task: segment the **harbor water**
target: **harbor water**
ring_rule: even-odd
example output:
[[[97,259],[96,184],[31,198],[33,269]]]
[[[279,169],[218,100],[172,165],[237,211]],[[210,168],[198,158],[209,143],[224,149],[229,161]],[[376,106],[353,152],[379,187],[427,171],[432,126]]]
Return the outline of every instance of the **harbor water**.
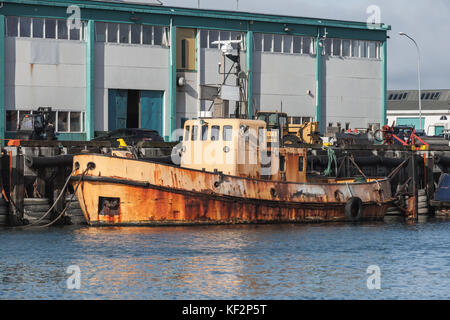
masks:
[[[398,221],[364,224],[269,225],[127,228],[56,227],[47,229],[25,230],[0,229],[0,299],[270,299],[450,299],[450,220],[431,220],[414,224]],[[375,269],[379,268],[379,289],[373,287],[370,279]],[[71,287],[70,280],[76,273],[79,287]]]

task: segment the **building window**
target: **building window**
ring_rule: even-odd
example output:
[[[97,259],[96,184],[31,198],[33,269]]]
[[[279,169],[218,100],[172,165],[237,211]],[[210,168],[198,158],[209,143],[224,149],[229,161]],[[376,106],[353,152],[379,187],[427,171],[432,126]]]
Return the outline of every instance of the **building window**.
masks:
[[[144,25],[143,28],[143,44],[150,45],[154,44],[153,43],[153,27],[151,26]]]
[[[333,39],[332,43],[333,47],[332,52],[333,52],[333,56],[341,56],[341,40],[339,39]]]
[[[106,23],[97,22],[96,24],[95,22],[95,40],[98,42],[106,42],[106,33],[107,27]]]
[[[299,124],[303,124],[307,123],[312,122],[312,117],[288,117],[288,124],[294,124],[298,125]]]
[[[130,43],[130,37],[129,39],[130,33],[130,25],[128,24],[119,24],[119,43],[126,44]]]
[[[352,40],[352,44],[351,42],[352,48],[352,57],[356,57],[359,58],[359,41],[357,40]]]
[[[378,57],[378,47],[376,42],[370,41],[368,44],[369,58],[372,59],[377,59]]]
[[[283,53],[292,53],[292,50],[293,36],[284,36],[283,39]]]
[[[50,118],[50,122],[54,124],[56,132],[61,132],[65,133],[68,132],[79,133],[84,132],[84,112],[72,111],[52,111]],[[7,110],[6,113],[6,131],[13,132],[17,131],[19,125],[22,120],[26,115],[32,114],[36,111],[30,110]]]
[[[302,52],[302,37],[296,36],[294,36],[293,43],[293,53],[301,54]]]
[[[141,31],[142,27],[143,26],[134,24],[130,26],[131,44],[141,44]]]
[[[314,47],[314,39],[310,37],[295,36],[289,35],[270,34],[254,33],[254,45],[255,51],[260,52],[276,53],[293,54],[312,54],[315,52]]]
[[[323,54],[327,55],[331,55],[332,51],[332,39],[328,38],[327,37],[323,43],[324,47]]]
[[[360,57],[363,58],[367,58],[367,49],[368,51],[367,45],[367,41],[361,41],[360,44]]]
[[[56,39],[56,20],[50,19],[45,19],[45,38],[48,39]]]
[[[19,37],[30,37],[31,35],[31,18],[25,17],[21,17],[19,21],[19,28],[20,32]]]
[[[282,52],[283,36],[279,35],[274,35],[273,50],[273,52],[277,53],[281,53]]]
[[[18,30],[19,22],[19,18],[17,17],[13,17],[9,16],[7,17],[6,18],[6,35],[10,37],[17,37],[19,33]]]
[[[46,39],[73,40],[81,40],[86,26],[85,22],[82,23],[82,29],[71,29],[69,33],[66,19],[58,19],[18,17],[6,17],[6,35],[10,37],[28,37]]]
[[[57,117],[57,131],[60,132],[69,132],[69,112],[61,111],[59,111]]]
[[[208,31],[209,36],[208,41],[208,48],[214,48],[216,49],[220,47],[216,44],[214,44],[212,43],[219,40],[219,32],[214,30],[209,30],[211,31]]]
[[[156,45],[159,46],[167,46],[169,29],[156,26],[132,24],[125,24],[109,23],[95,22],[95,38],[97,42],[117,43],[124,44]]]
[[[153,45],[161,46],[165,43],[163,43],[163,39],[164,29],[161,27],[157,26],[153,26]]]
[[[110,43],[117,43],[118,41],[118,24],[110,23],[108,23],[107,26],[107,41]]]
[[[313,46],[313,42],[311,38],[307,37],[303,37],[303,41],[302,52],[304,54],[312,54],[314,53]]]
[[[82,125],[82,120],[81,112],[70,112],[70,132],[81,132],[82,130],[81,123]]]
[[[44,36],[44,20],[42,19],[33,19],[33,38],[43,38]]]
[[[273,35],[271,34],[264,34],[263,38],[263,42],[264,52],[272,52],[272,45]]]
[[[62,39],[67,40],[69,37],[68,29],[66,21],[62,20],[58,20],[57,22],[58,38],[58,39]]]
[[[324,43],[324,47],[323,54],[330,55],[340,57],[350,57],[359,58],[380,59],[381,55],[381,43],[376,41],[351,40],[345,39],[326,39]]]
[[[347,57],[351,56],[350,55],[350,40],[343,40],[342,43],[342,56]]]

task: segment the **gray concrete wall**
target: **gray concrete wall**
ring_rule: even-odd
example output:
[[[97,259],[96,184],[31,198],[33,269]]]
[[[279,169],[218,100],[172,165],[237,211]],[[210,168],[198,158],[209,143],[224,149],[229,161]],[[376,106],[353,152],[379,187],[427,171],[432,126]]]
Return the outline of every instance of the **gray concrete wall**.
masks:
[[[290,116],[315,117],[315,93],[316,89],[315,80],[315,57],[311,55],[296,55],[273,53],[268,53],[256,52],[254,55],[254,80],[253,84],[254,94],[254,102],[255,110],[268,111],[281,111],[281,103],[284,111]],[[312,94],[307,94],[309,90]]]
[[[76,41],[22,38],[5,37],[5,104],[7,110],[21,109],[26,110],[35,109],[39,107],[48,106],[58,110],[85,111],[86,72],[85,63],[85,43]],[[57,55],[56,60],[52,61],[45,61],[41,60],[55,54]],[[40,63],[32,63],[38,61]]]
[[[382,62],[379,60],[336,57],[324,56],[323,77],[323,104],[324,126],[331,122],[335,126],[338,121],[345,127],[345,123],[350,123],[351,128],[367,128],[370,123],[381,123],[382,99]]]
[[[108,89],[152,90],[165,91],[164,112],[164,135],[168,134],[167,130],[168,126],[168,79],[169,49],[158,46],[126,45],[122,44],[102,43],[96,43],[95,48],[95,131],[108,131]]]

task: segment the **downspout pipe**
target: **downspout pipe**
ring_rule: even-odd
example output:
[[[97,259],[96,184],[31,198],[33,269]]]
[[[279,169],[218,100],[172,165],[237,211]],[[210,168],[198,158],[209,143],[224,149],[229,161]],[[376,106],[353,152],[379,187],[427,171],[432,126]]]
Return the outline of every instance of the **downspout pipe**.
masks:
[[[319,27],[316,39],[316,120],[319,124],[319,132],[323,134],[322,108],[322,65],[323,67],[322,60],[322,43],[320,33],[320,29]]]

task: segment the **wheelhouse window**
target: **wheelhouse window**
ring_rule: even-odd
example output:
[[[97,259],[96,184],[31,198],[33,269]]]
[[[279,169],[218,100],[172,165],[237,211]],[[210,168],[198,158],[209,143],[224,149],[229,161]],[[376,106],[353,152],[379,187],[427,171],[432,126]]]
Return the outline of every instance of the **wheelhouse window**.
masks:
[[[212,126],[211,129],[211,141],[218,141],[220,138],[220,126]]]
[[[209,129],[208,125],[203,125],[202,127],[202,131],[201,140],[203,141],[207,141],[208,139],[208,133]]]
[[[232,141],[232,136],[233,130],[232,126],[224,126],[223,129],[223,140],[226,141]]]
[[[198,125],[197,127],[196,125],[192,127],[192,131],[191,138],[192,141],[196,141],[197,140],[198,132]]]
[[[281,156],[279,157],[280,163],[280,170],[281,172],[285,172],[285,156]]]
[[[186,126],[185,128],[185,132],[184,139],[185,141],[189,141],[190,126]]]
[[[298,165],[298,170],[299,172],[303,172],[304,170],[304,158],[302,155],[300,158],[299,156]]]

